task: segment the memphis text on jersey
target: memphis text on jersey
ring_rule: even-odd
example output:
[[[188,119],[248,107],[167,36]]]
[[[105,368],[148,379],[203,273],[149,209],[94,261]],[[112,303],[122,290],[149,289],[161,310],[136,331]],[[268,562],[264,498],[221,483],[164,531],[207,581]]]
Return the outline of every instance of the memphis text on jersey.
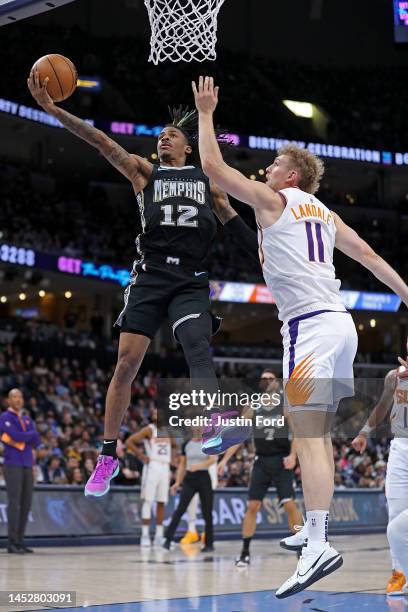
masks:
[[[217,427],[246,426],[252,427],[254,423],[253,419],[248,417],[225,417],[221,414],[217,414],[215,419],[213,418],[202,415],[190,418],[186,418],[173,415],[169,417],[169,425],[173,427],[208,427],[212,425]],[[255,415],[254,418],[256,427],[272,427],[281,428],[285,427],[285,417],[282,415],[278,417],[275,417],[263,415]]]
[[[172,197],[183,197],[193,200],[199,204],[205,204],[206,200],[206,183],[201,180],[176,180],[156,179],[154,182],[154,202],[161,202]]]

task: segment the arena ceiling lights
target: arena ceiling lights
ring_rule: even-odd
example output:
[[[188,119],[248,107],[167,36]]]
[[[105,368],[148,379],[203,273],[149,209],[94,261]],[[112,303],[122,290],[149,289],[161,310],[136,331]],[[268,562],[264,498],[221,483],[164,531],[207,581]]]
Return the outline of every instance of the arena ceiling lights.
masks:
[[[283,104],[295,115],[299,117],[312,119],[314,115],[314,105],[310,103],[306,102],[297,101],[289,100],[282,100]]]

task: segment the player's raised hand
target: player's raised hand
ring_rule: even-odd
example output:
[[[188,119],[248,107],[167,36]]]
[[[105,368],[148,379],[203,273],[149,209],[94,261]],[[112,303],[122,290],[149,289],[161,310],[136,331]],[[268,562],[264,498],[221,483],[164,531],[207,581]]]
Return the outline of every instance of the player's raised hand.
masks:
[[[351,443],[351,445],[355,451],[359,452],[361,454],[364,452],[367,446],[367,439],[366,435],[360,433],[355,437]]]
[[[30,73],[29,77],[27,80],[28,87],[33,97],[37,102],[37,103],[47,111],[47,107],[50,107],[54,105],[54,103],[47,91],[48,76],[44,81],[43,85],[40,84],[40,80],[39,71],[33,68]]]
[[[218,103],[218,97],[219,87],[214,85],[214,81],[213,77],[205,76],[207,77],[200,76],[197,85],[194,80],[192,83],[192,87],[195,99],[195,104],[199,113],[204,114],[212,114],[215,110]]]
[[[408,355],[405,360],[403,358],[399,357],[398,358],[399,363],[406,368],[405,369],[404,371],[402,368],[397,370],[397,374],[398,378],[407,378],[408,376]],[[407,343],[407,354],[408,352],[408,341]]]

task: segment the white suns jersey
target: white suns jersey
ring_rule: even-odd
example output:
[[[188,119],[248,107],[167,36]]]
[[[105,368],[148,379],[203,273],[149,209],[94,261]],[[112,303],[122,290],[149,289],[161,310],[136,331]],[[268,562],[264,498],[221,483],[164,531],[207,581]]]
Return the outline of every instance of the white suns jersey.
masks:
[[[408,378],[397,378],[397,383],[394,395],[394,401],[390,416],[391,422],[391,431],[396,438],[403,438],[408,439]],[[405,366],[401,366],[398,371],[405,371]]]
[[[162,463],[170,463],[171,459],[171,443],[169,438],[163,438],[157,437],[157,427],[153,424],[148,425],[152,430],[152,437],[144,439],[146,454],[150,459],[150,461],[154,461]]]
[[[261,262],[265,281],[275,300],[281,321],[286,321],[297,316],[318,310],[345,310],[340,295],[340,281],[336,279],[333,258],[336,230],[333,216],[330,210],[314,196],[297,188],[287,188],[279,192],[287,203],[281,216],[275,224],[265,229],[259,228],[259,242]]]

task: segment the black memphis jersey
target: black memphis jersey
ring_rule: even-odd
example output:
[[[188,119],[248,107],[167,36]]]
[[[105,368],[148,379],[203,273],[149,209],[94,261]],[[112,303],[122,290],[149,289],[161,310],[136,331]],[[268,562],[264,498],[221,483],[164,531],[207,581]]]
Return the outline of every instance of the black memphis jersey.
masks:
[[[199,267],[207,256],[210,244],[216,233],[216,221],[212,211],[212,201],[209,180],[200,168],[192,166],[186,166],[182,168],[168,167],[160,167],[154,164],[152,175],[145,189],[136,195],[142,222],[142,233],[137,237],[136,242],[139,257],[142,259],[150,254],[158,254],[172,259],[168,263],[187,263],[193,267]]]
[[[284,427],[275,426],[270,423],[271,419],[276,419],[282,416],[283,412],[283,403],[270,410],[260,409],[253,412],[253,435],[256,454],[260,456],[271,456],[281,454],[289,455],[291,446],[289,438],[289,430],[286,423],[286,417]]]

